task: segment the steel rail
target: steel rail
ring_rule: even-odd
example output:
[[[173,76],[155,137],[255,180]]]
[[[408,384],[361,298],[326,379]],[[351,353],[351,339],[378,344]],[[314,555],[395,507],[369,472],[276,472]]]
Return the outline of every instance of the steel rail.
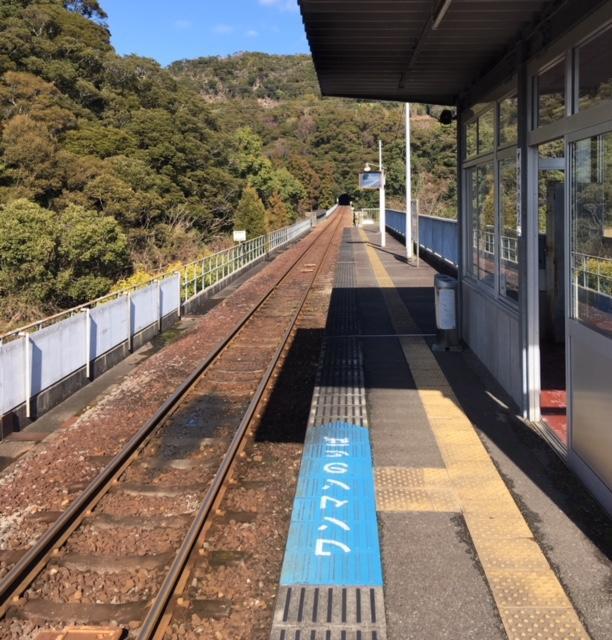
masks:
[[[30,585],[47,563],[53,551],[61,546],[108,491],[116,478],[124,471],[138,452],[180,404],[183,398],[206,370],[289,275],[295,267],[314,246],[320,236],[313,237],[307,246],[277,279],[267,292],[260,296],[255,305],[240,318],[227,335],[216,344],[211,352],[161,406],[155,413],[132,437],[124,447],[92,481],[53,524],[19,560],[0,581],[0,618],[4,616],[7,610]]]
[[[311,281],[291,319],[291,323],[285,331],[282,339],[256,390],[240,423],[220,466],[215,475],[213,481],[201,503],[195,518],[180,547],[156,596],[139,632],[138,640],[159,640],[164,635],[157,635],[164,620],[166,612],[175,593],[208,520],[248,432],[249,425],[291,336],[294,331],[300,316],[332,245],[342,218],[339,216],[330,233],[330,238],[323,255],[317,266]]]

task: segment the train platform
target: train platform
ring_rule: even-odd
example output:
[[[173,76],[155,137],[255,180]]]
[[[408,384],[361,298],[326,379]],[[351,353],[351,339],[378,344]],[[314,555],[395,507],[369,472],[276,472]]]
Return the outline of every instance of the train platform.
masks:
[[[529,425],[518,419],[516,408],[470,351],[433,353],[434,329],[433,268],[422,260],[419,267],[407,263],[403,246],[390,236],[384,250],[374,229],[345,229],[338,262],[276,602],[272,640],[358,640],[552,638],[612,638],[611,562],[612,544],[608,519],[554,452]]]

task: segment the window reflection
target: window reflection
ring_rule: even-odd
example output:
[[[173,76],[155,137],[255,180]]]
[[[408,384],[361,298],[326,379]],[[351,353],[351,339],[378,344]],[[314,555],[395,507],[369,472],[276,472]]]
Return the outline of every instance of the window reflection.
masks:
[[[519,282],[519,254],[520,222],[518,212],[517,166],[515,159],[500,160],[499,167],[500,197],[500,294],[514,301],[518,301]]]
[[[517,139],[517,122],[518,104],[516,96],[512,96],[501,101],[499,105],[499,145],[505,145],[515,143]]]
[[[565,116],[565,81],[566,77],[565,68],[565,59],[562,59],[545,71],[538,75],[537,80],[537,93],[538,125],[541,126],[557,121]]]
[[[495,113],[493,109],[491,109],[479,117],[478,122],[478,153],[481,154],[488,153],[493,151],[495,140],[494,136],[495,132]]]
[[[468,266],[468,271],[473,277],[477,277],[478,273],[478,191],[477,186],[476,168],[471,168],[467,170],[467,185],[469,202],[468,203],[470,215],[469,222],[472,239],[471,248],[471,259]]]
[[[472,172],[471,202],[472,208],[473,258],[473,274],[480,280],[494,287],[495,261],[496,250],[495,243],[495,207],[493,186],[494,182],[494,172],[492,162],[477,167]]]
[[[538,158],[539,162],[538,181],[538,213],[539,233],[544,236],[547,234],[547,214],[549,206],[549,198],[551,193],[555,188],[555,184],[565,182],[565,167],[564,163],[565,145],[565,141],[561,138],[543,144],[538,146]]]
[[[572,257],[573,315],[583,323],[612,337],[612,132],[579,141],[573,145],[572,164]]]
[[[466,157],[470,158],[478,154],[477,127],[477,121],[473,121],[466,126]]]
[[[466,158],[493,152],[495,144],[495,109],[491,108],[470,123],[466,125]],[[478,105],[473,109],[478,110],[485,105]]]
[[[611,54],[612,48],[612,28],[608,30],[588,42],[577,50],[579,94],[579,110],[584,110],[602,102],[612,100],[612,58]]]

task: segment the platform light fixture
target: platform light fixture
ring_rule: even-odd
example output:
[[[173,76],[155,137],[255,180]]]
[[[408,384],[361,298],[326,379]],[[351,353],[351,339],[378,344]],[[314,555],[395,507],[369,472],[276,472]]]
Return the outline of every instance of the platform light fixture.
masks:
[[[434,14],[433,19],[432,26],[432,30],[437,30],[449,9],[452,2],[452,0],[442,0]]]

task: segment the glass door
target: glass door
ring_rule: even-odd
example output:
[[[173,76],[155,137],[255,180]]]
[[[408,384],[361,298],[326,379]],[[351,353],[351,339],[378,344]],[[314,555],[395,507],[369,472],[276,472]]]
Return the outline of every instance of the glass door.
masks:
[[[612,132],[603,125],[601,132],[581,138],[579,132],[571,145],[571,239],[570,250],[571,272],[571,312],[568,324],[570,352],[571,414],[572,419],[571,440],[572,448],[588,465],[608,487],[612,487],[612,397],[612,262]]]
[[[540,405],[540,411],[543,423],[549,431],[563,447],[567,449],[568,439],[566,367],[566,332],[565,327],[566,311],[565,288],[566,279],[565,258],[565,141],[560,138],[538,146],[538,255],[539,289]]]

